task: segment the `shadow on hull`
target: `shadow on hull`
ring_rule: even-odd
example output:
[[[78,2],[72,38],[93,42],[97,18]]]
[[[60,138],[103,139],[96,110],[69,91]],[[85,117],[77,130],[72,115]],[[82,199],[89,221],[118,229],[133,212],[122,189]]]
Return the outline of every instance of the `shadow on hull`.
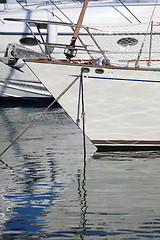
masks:
[[[95,152],[130,152],[147,151],[159,151],[160,149],[160,145],[141,145],[137,146],[133,145],[117,146],[118,145],[112,146],[108,146],[110,145],[104,146],[104,145],[102,146],[98,145],[100,146],[94,145],[97,147],[97,151]]]
[[[46,107],[54,101],[54,98],[51,97],[49,98],[50,97],[44,98],[45,97],[41,98],[24,98],[8,97],[0,97],[0,107],[8,107],[6,108],[10,107],[25,106],[44,107]],[[54,107],[60,107],[60,105],[56,102],[51,106]]]

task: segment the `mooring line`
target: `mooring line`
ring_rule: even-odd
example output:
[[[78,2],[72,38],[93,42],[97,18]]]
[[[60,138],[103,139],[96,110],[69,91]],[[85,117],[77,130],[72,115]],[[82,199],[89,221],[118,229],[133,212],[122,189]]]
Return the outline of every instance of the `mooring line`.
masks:
[[[0,158],[0,162],[4,165],[11,170],[13,170],[13,168],[9,165],[7,164],[2,160]]]
[[[83,131],[83,142],[84,156],[84,162],[86,158],[86,146],[85,135],[86,137],[85,132],[85,112],[84,97],[84,93],[83,78],[83,71],[82,69],[82,73],[80,77],[81,86],[81,90],[82,98],[81,96],[82,108],[82,117]]]
[[[41,113],[39,116],[32,120],[32,121],[22,132],[22,133],[17,136],[8,146],[9,147],[7,147],[0,153],[0,157],[17,141],[30,127],[44,115],[48,109],[62,97],[74,84],[82,75],[83,74],[83,70],[81,70],[81,72],[67,87],[60,93],[58,97],[54,99],[52,103],[42,112]],[[10,166],[0,159],[0,162],[6,166],[7,167],[11,169],[12,169],[14,168]],[[41,80],[36,76],[36,75],[30,68],[27,64],[26,64],[31,71],[32,71],[39,81]]]

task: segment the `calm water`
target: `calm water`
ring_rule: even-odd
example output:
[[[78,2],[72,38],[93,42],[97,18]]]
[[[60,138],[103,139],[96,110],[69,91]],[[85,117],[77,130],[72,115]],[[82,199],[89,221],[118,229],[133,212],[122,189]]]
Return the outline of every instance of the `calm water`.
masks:
[[[87,140],[87,157],[85,162],[83,156],[83,147],[82,134],[67,116],[61,108],[52,108],[37,122],[15,143],[2,155],[1,160],[6,163],[9,167],[0,162],[0,239],[25,239],[29,240],[36,239],[90,239],[94,240],[109,239],[121,239],[125,240],[132,239],[160,239],[160,152],[116,153],[95,153],[95,149]],[[25,129],[36,116],[44,110],[44,107],[24,106],[26,107],[0,107],[0,153]]]

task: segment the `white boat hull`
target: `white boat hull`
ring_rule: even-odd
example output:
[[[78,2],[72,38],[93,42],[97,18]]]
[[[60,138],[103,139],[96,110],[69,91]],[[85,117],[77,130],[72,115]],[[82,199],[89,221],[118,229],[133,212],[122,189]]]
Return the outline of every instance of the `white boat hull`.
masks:
[[[146,69],[115,67],[111,66],[107,67],[56,62],[31,61],[27,63],[54,97],[57,98],[66,88],[80,73],[83,66],[91,71],[83,74],[85,111],[85,129],[87,137],[97,146],[102,147],[121,147],[126,146],[131,147],[142,147],[147,148],[152,146],[152,149],[157,149],[160,145],[160,69]],[[77,122],[78,104],[79,80],[77,80],[71,88],[65,93],[63,97],[58,100],[60,104],[74,121],[75,123]],[[83,122],[81,118],[79,123],[80,129],[83,129]]]
[[[140,4],[139,1],[126,1],[126,4],[130,11],[128,11],[121,3],[109,2],[90,2],[87,11],[87,13],[84,19],[84,25],[91,26],[103,26],[122,25],[124,26],[130,24],[131,27],[134,24],[139,24],[139,21],[145,23],[149,21],[155,5],[154,1],[144,1]],[[2,4],[0,27],[0,52],[2,57],[9,42],[20,43],[21,40],[33,37],[25,23],[4,21],[4,18],[11,17],[15,18],[40,19],[46,19],[44,20],[52,19],[51,16],[53,6],[46,6],[40,10],[39,8],[35,9],[32,7],[19,8],[12,9],[12,4],[8,9],[4,10]],[[1,71],[6,73],[4,78],[1,74],[0,77],[0,97],[13,97],[25,99],[40,99],[44,97],[51,97],[49,93],[44,89],[42,89],[42,85],[36,80],[31,80],[33,75],[27,75],[22,77],[22,74],[15,74],[11,68],[6,68],[5,64],[0,64]],[[82,5],[78,3],[72,3],[68,4],[64,4],[58,5],[62,10],[73,22],[77,22],[77,17],[81,9]],[[55,43],[57,38],[57,43],[69,43],[73,33],[71,29],[58,27],[57,30],[57,37],[51,34],[53,38],[51,42]],[[126,51],[127,55],[128,48],[125,49],[117,44],[118,40],[122,38],[120,31],[120,35],[115,36],[114,41],[110,35],[106,36],[105,43],[108,43],[102,47],[108,51],[108,49],[113,50],[116,52]],[[66,18],[55,8],[53,12],[55,15],[54,20],[59,22],[59,18],[66,22]],[[158,3],[153,16],[153,21],[159,21],[160,4]],[[63,50],[56,49],[52,56],[56,58],[64,58]],[[43,28],[42,32],[46,41],[47,37],[47,30]],[[87,55],[83,53],[78,54],[77,58],[85,58]],[[135,45],[136,51],[133,56],[137,53],[141,42],[138,38],[139,45]],[[30,46],[33,50],[40,51],[39,46]],[[40,35],[39,37],[38,32],[34,29],[37,38],[41,41]],[[87,41],[87,45],[91,46],[93,43]],[[130,13],[132,12],[137,18],[137,19]],[[92,17],[96,15],[96,19]],[[26,75],[26,71],[22,69],[24,72]],[[35,82],[35,86],[31,83]],[[142,34],[142,40],[144,37]],[[134,57],[130,58],[134,60]]]
[[[10,67],[5,64],[1,62],[0,63],[0,67],[1,71],[0,76],[0,96],[5,102],[8,98],[9,100],[12,96],[12,100],[17,100],[15,99],[24,100],[28,100],[40,102],[44,102],[46,101],[53,100],[53,98],[50,93],[46,90],[42,84],[30,70],[25,66],[24,65],[23,70],[17,70],[14,68]]]

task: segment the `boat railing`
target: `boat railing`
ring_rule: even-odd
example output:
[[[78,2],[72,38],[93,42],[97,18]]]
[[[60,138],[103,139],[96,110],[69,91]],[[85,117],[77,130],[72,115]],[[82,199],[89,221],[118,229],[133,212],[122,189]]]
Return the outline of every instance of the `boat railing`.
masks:
[[[79,38],[76,43],[75,50],[76,59],[98,59],[102,56],[105,61],[102,62],[108,66],[110,62],[116,61],[116,64],[125,64],[130,66],[141,67],[141,66],[152,67],[158,66],[160,62],[160,52],[159,48],[160,36],[160,23],[152,23],[149,31],[147,33],[146,29],[148,28],[148,23],[144,24],[140,24],[121,26],[104,26],[101,28],[81,26],[78,26],[80,29]],[[68,43],[52,42],[46,42],[41,33],[40,30],[43,25],[51,25],[58,26],[58,29],[62,28],[64,32],[67,27],[71,28],[70,35],[77,26],[78,25],[71,23],[48,21],[36,20],[8,18],[4,20],[14,21],[25,22],[29,28],[37,42],[42,52],[47,58],[52,60],[53,58],[58,59],[66,56],[64,54],[64,49],[72,47]],[[41,36],[41,40],[38,40],[31,28],[33,27],[37,27],[38,31]],[[48,51],[50,48],[54,48],[53,52]],[[143,44],[143,48],[141,52],[141,50]]]

